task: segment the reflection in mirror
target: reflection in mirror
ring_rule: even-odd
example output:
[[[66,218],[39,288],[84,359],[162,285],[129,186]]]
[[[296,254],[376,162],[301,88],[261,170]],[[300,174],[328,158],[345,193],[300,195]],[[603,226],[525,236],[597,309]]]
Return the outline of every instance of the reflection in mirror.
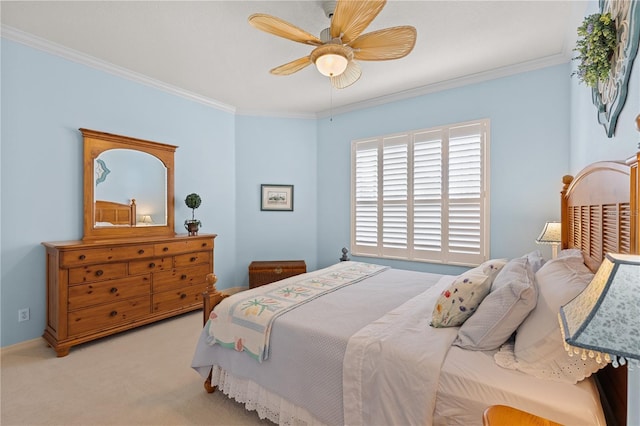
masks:
[[[167,197],[167,171],[163,163],[157,157],[140,151],[129,149],[111,149],[101,153],[94,161],[95,180],[94,185],[94,202],[105,201],[129,205],[135,200],[135,225],[107,222],[96,218],[95,227],[128,226],[167,226]]]

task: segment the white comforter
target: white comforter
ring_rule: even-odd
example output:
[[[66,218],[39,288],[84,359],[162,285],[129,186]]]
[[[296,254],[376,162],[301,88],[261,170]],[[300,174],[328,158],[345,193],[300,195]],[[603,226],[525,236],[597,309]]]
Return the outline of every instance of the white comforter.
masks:
[[[441,367],[452,342],[456,337],[458,328],[434,328],[429,325],[434,305],[440,293],[456,277],[444,276],[436,285],[361,329],[349,339],[343,365],[344,421],[349,426],[378,424],[393,425],[428,425],[432,423]]]

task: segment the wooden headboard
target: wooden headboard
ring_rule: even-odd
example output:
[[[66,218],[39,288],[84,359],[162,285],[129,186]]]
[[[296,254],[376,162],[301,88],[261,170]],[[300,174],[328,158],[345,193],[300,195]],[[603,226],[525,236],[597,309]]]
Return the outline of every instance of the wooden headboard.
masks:
[[[135,199],[131,199],[131,204],[123,204],[101,200],[96,200],[94,209],[95,211],[95,223],[102,222],[107,222],[113,225],[129,225],[133,226],[136,225],[136,206]]]
[[[582,250],[586,265],[595,273],[607,253],[640,253],[638,249],[640,225],[638,213],[639,189],[638,163],[640,156],[640,152],[633,157],[623,162],[597,162],[587,167],[574,177],[566,175],[563,179],[564,186],[561,195],[562,249],[575,248]],[[627,402],[627,367],[614,368],[609,366],[597,373],[599,388],[603,398],[603,405],[609,421],[620,426],[626,425]]]

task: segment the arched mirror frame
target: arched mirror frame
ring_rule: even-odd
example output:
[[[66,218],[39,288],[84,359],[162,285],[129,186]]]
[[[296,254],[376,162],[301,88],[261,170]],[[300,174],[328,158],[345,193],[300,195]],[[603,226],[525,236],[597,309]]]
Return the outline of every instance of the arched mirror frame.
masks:
[[[118,238],[151,237],[167,237],[175,235],[174,212],[175,208],[174,191],[174,157],[177,146],[165,144],[81,128],[80,130],[84,139],[84,154],[83,158],[84,172],[84,235],[83,240],[92,240]],[[166,211],[167,215],[166,226],[99,227],[95,227],[95,178],[94,169],[95,159],[103,152],[112,149],[128,149],[146,153],[155,157],[163,163],[166,168]]]

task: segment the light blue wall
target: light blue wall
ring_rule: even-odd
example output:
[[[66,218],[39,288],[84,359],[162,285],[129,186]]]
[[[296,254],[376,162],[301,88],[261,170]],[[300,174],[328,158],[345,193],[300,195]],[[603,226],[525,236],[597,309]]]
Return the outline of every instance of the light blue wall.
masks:
[[[349,245],[350,203],[350,140],[483,118],[491,118],[490,158],[491,226],[491,257],[511,257],[539,248],[549,257],[550,249],[536,245],[534,241],[547,220],[559,220],[559,194],[562,176],[568,172],[569,146],[569,65],[562,65],[400,101],[373,108],[343,114],[319,121],[318,160],[318,206],[332,205],[330,210],[323,209],[319,217],[318,248],[318,267],[334,263],[341,247]],[[387,261],[383,263],[404,268],[444,273],[454,273],[460,269],[423,263]]]
[[[233,207],[235,203],[235,115],[193,102],[2,39],[1,83],[2,87],[1,174],[1,341],[3,346],[41,336],[45,326],[45,252],[40,242],[80,239],[83,235],[82,138],[77,129],[81,127],[177,145],[175,186],[176,196],[176,231],[184,233],[182,222],[192,214],[182,200],[189,192],[198,192],[204,201],[196,213],[203,223],[203,232],[217,232],[215,261],[216,271],[222,282],[232,275],[235,267],[236,221]],[[31,321],[17,323],[17,310],[30,306]]]
[[[238,275],[235,285],[248,285],[247,267],[252,260],[300,259],[305,260],[308,270],[316,270],[317,248],[316,238],[318,209],[316,204],[317,172],[317,135],[316,120],[237,116],[236,150],[241,158],[236,167],[237,195],[236,214],[238,227],[237,234],[237,260]],[[261,184],[279,184],[294,185],[294,211],[260,211]]]

